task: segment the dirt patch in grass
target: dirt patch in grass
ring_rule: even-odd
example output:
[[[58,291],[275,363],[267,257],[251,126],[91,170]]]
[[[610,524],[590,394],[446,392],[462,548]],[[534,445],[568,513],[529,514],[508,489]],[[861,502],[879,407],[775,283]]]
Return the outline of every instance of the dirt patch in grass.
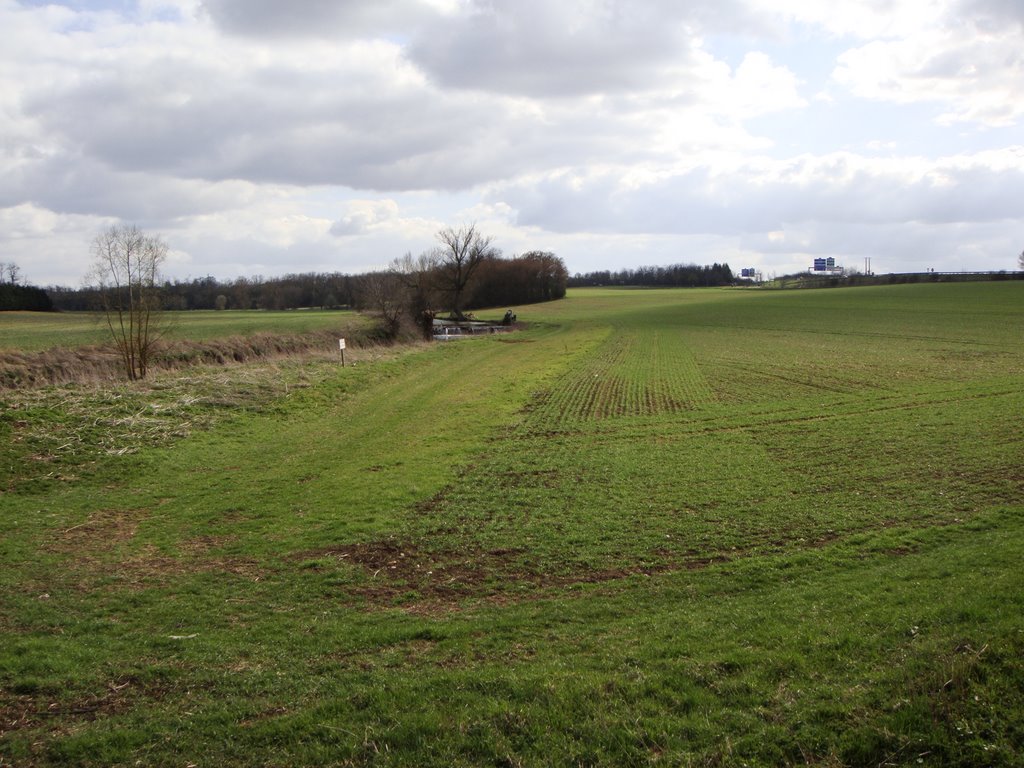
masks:
[[[287,560],[305,562],[307,568],[330,568],[329,561],[353,567],[360,576],[352,583],[346,584],[345,591],[369,610],[398,608],[414,614],[443,615],[477,602],[513,603],[541,599],[573,586],[606,584],[637,577],[646,577],[701,570],[750,557],[779,556],[843,546],[846,538],[911,524],[907,521],[886,523],[844,531],[829,531],[806,537],[795,531],[790,539],[776,535],[743,547],[713,551],[679,550],[661,547],[631,559],[589,565],[569,562],[556,564],[539,559],[527,548],[487,548],[452,545],[458,538],[457,532],[438,534],[418,542],[390,538],[292,553]],[[863,552],[858,556],[905,556],[918,551],[913,543],[903,543]],[[928,527],[953,524],[953,521],[918,521]]]
[[[116,574],[118,583],[123,587],[140,589],[169,584],[172,580],[185,576],[209,573],[225,574],[249,581],[256,581],[264,577],[267,571],[265,565],[255,558],[236,556],[211,556],[202,550],[184,553],[178,557],[161,554],[155,548],[147,547],[137,553],[119,562],[105,564],[104,571]]]
[[[316,563],[327,559],[350,564],[362,572],[363,581],[345,588],[354,598],[365,600],[369,609],[400,607],[412,613],[441,614],[455,610],[462,601],[476,599],[492,601],[539,599],[551,590],[586,584],[598,584],[638,576],[648,576],[682,570],[697,570],[730,560],[736,554],[715,554],[693,557],[655,553],[650,561],[601,567],[577,567],[571,570],[551,571],[529,560],[530,553],[523,548],[429,549],[416,543],[385,539],[293,553],[289,560]]]
[[[109,552],[133,538],[141,521],[146,517],[147,513],[143,510],[104,509],[95,511],[83,522],[54,533],[52,539],[43,547],[49,551],[59,554],[87,557]]]
[[[507,488],[519,488],[525,485],[533,487],[555,488],[562,487],[562,472],[557,469],[537,469],[535,470],[510,470],[497,473],[496,478],[500,487]]]
[[[238,535],[204,535],[185,540],[179,547],[181,552],[190,556],[200,556],[238,541]]]
[[[136,523],[105,521],[77,529],[64,537],[54,540],[46,549],[67,558],[63,567],[68,585],[83,592],[93,591],[102,582],[102,588],[143,589],[166,585],[177,579],[191,575],[211,573],[229,575],[248,581],[258,581],[268,573],[268,565],[252,557],[217,554],[216,550],[225,544],[231,537],[200,537],[182,542],[178,554],[168,554],[151,545],[140,546],[132,544]],[[126,549],[119,552],[121,545]]]
[[[274,706],[259,712],[238,722],[239,727],[244,728],[250,728],[261,722],[289,715],[290,711],[287,707],[281,706]]]
[[[81,722],[90,722],[123,713],[137,707],[141,702],[162,700],[172,691],[170,686],[141,680],[133,676],[108,682],[105,688],[99,691],[68,697],[45,691],[0,696],[0,740],[8,733],[30,729],[44,729],[50,731],[64,731]]]
[[[54,531],[50,539],[42,545],[43,550],[66,558],[65,570],[79,590],[88,591],[100,580],[107,582],[111,579],[123,587],[145,588],[167,583],[174,578],[196,573],[218,573],[229,574],[248,580],[259,580],[267,570],[255,558],[221,555],[216,552],[237,539],[233,536],[198,536],[178,543],[176,555],[165,553],[153,546],[133,544],[138,528],[148,515],[148,510],[96,510],[83,522],[62,530]]]
[[[359,594],[384,596],[401,594],[411,589],[432,592],[456,593],[479,587],[490,580],[495,573],[506,571],[502,566],[523,550],[462,551],[446,550],[430,551],[411,543],[386,539],[301,552],[292,555],[291,559],[303,560],[328,558],[356,565],[369,576],[369,584],[357,590]]]

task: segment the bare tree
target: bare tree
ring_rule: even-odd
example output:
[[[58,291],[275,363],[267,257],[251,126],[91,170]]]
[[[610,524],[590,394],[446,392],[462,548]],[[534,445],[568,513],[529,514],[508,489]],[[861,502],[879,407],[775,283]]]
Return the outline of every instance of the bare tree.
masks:
[[[133,225],[114,225],[97,236],[92,243],[93,268],[90,276],[97,286],[106,322],[130,380],[145,378],[155,345],[166,328],[160,316],[161,305],[158,287],[159,269],[167,257],[168,246],[158,237],[147,235]]]
[[[4,263],[0,262],[0,283],[6,282],[12,285],[17,285],[20,279],[20,268],[15,262]]]
[[[1021,270],[1024,270],[1024,251],[1022,251],[1020,255],[1018,257],[1018,265]]]
[[[378,271],[365,274],[359,277],[356,292],[356,301],[359,308],[377,315],[382,322],[385,335],[390,339],[394,339],[400,332],[407,309],[407,294],[398,275],[391,271],[382,272]]]
[[[437,258],[434,252],[425,252],[414,258],[409,251],[403,257],[395,259],[391,264],[390,271],[397,275],[405,289],[408,315],[418,326],[424,337],[428,339],[432,336],[437,287]]]
[[[493,245],[493,238],[483,236],[474,225],[464,225],[458,229],[448,227],[438,232],[437,237],[441,245],[435,252],[438,263],[438,270],[441,290],[448,295],[448,302],[452,315],[459,319],[463,318],[462,308],[467,297],[467,289],[474,274],[484,260],[497,256],[499,252]]]

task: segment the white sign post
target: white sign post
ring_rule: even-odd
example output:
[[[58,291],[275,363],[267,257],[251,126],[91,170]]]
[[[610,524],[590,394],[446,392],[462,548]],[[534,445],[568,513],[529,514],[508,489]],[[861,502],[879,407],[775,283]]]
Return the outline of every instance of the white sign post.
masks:
[[[345,355],[346,343],[344,338],[339,338],[339,346],[341,357],[343,367],[345,367]]]

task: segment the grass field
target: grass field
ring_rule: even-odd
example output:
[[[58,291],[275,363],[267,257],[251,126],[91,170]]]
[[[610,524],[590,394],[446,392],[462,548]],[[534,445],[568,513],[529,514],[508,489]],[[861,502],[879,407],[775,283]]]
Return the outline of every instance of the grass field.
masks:
[[[355,313],[327,310],[263,311],[232,310],[228,311],[193,311],[168,313],[164,316],[172,320],[166,337],[173,339],[187,339],[200,341],[232,335],[244,335],[262,332],[299,333],[332,328],[352,322]],[[110,343],[110,335],[101,313],[77,312],[58,313],[0,312],[0,350],[39,351],[58,346],[76,346]]]
[[[528,331],[389,353],[354,351],[354,366],[294,361],[161,374],[143,385],[3,392],[0,420],[0,765],[615,765],[1018,766],[1024,761],[1024,344],[1024,284],[978,283],[783,292],[727,290],[577,290],[562,302],[517,309]]]

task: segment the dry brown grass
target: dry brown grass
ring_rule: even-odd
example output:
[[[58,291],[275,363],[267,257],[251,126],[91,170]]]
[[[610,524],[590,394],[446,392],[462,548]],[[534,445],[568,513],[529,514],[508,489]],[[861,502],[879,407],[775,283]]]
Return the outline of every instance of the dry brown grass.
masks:
[[[312,355],[317,357],[330,356],[325,350],[336,350],[337,332],[332,329],[298,334],[263,333],[201,341],[163,341],[151,361],[151,369],[155,371],[177,370],[198,365],[229,365],[270,361],[279,358]],[[0,350],[0,389],[20,389],[70,384],[100,384],[125,380],[123,362],[112,345],[99,346],[57,347],[41,352]],[[347,336],[351,348],[372,348],[379,345],[368,333],[348,331]]]
[[[112,347],[100,347],[91,346],[72,348],[57,347],[43,352],[26,352],[15,350],[0,350],[0,389],[15,389],[74,383],[113,381],[124,377],[121,361]]]

